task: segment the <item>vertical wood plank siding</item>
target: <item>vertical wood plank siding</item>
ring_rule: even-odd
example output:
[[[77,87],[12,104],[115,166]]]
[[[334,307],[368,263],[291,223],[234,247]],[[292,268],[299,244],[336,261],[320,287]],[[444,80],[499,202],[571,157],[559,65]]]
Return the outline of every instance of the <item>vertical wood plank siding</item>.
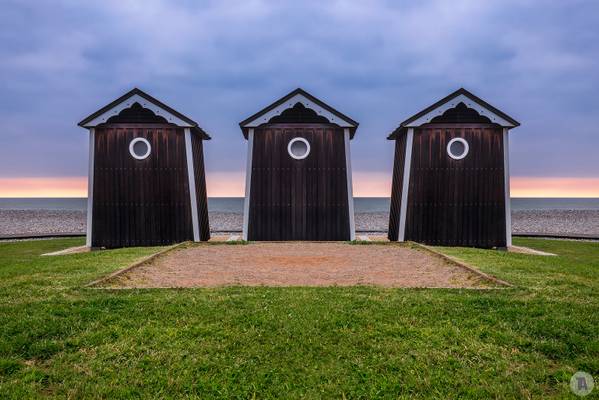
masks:
[[[248,236],[248,240],[350,240],[344,136],[342,128],[329,124],[268,124],[255,130],[252,168]],[[287,147],[290,140],[296,137],[303,137],[310,143],[311,151],[307,158],[300,160],[293,159],[288,155]]]
[[[192,151],[193,155],[195,176],[196,196],[198,211],[200,239],[202,241],[208,241],[210,238],[210,233],[208,209],[207,195],[203,151],[203,140],[196,134],[192,134]]]
[[[110,124],[96,128],[95,140],[94,197],[92,246],[97,247],[147,246],[169,244],[193,239],[193,235],[183,129],[166,124]],[[129,152],[129,142],[136,137],[146,138],[153,148],[149,157],[143,160],[135,160]]]
[[[415,129],[412,158],[406,228],[406,239],[433,245],[492,247],[502,247],[506,246],[503,151],[502,128],[491,124],[430,124]],[[446,150],[448,142],[455,137],[464,138],[469,144],[469,153],[464,159],[456,160],[449,157]]]
[[[402,196],[403,180],[403,174],[405,159],[405,153],[406,135],[402,133],[395,141],[395,152],[392,185],[391,201],[389,219],[388,238],[392,241],[397,241],[399,233],[398,231]]]

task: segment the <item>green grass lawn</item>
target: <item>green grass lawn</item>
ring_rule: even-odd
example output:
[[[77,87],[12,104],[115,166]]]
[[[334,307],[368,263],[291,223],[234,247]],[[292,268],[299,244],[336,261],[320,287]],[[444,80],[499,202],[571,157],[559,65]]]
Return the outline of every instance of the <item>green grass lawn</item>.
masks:
[[[82,244],[80,239],[0,243],[0,398],[54,397],[59,398],[275,398],[576,398],[569,392],[568,381],[576,370],[588,371],[599,381],[599,243],[527,239],[517,239],[516,244],[556,253],[556,258],[471,249],[441,249],[447,253],[517,286],[513,289],[486,290],[388,289],[365,287],[343,288],[242,288],[166,290],[111,290],[83,288],[84,284],[154,252],[153,248],[116,250],[54,257],[38,257],[42,253]],[[587,398],[599,398],[599,387]]]

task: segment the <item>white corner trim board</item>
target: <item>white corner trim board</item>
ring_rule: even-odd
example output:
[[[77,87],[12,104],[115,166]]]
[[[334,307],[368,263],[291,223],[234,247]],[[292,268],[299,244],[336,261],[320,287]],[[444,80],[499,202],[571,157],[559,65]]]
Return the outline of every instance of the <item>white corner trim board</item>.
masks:
[[[409,183],[411,164],[412,149],[413,143],[414,128],[408,128],[406,140],[405,154],[402,187],[402,193],[400,209],[400,213],[398,235],[398,241],[401,242],[405,241],[405,229],[408,197],[409,187]]]
[[[190,128],[184,128],[186,155],[188,178],[188,183],[190,195],[190,201],[194,242],[200,242],[198,208],[196,194],[195,175],[193,159],[191,135]]]
[[[293,107],[298,102],[302,104],[307,108],[314,110],[317,114],[326,118],[332,123],[334,123],[342,127],[355,127],[355,124],[351,122],[341,118],[315,103],[303,95],[298,93],[294,96],[282,104],[265,113],[261,114],[257,117],[249,122],[243,125],[244,128],[256,127],[269,121],[273,117],[279,115],[285,110]]]
[[[345,154],[346,162],[347,186],[348,200],[349,224],[350,234],[350,239],[351,241],[355,240],[355,227],[354,204],[353,192],[352,173],[351,161],[350,146],[350,135],[349,128],[345,128],[344,132]]]
[[[242,236],[243,240],[247,241],[248,239],[249,209],[250,203],[251,184],[252,168],[253,143],[254,139],[254,129],[250,127],[248,134],[248,141],[247,158],[246,171],[245,194],[244,204],[243,221],[243,231]]]
[[[503,131],[504,164],[504,182],[505,204],[506,237],[506,246],[512,246],[511,208],[510,197],[510,179],[509,156],[509,132],[508,128],[504,128]]]
[[[417,119],[406,125],[408,127],[417,127],[430,122],[433,118],[441,115],[447,110],[456,106],[460,103],[464,103],[469,108],[476,110],[479,114],[488,118],[494,123],[496,123],[504,127],[514,127],[514,125],[490,110],[482,106],[463,94],[461,94],[451,99]]]
[[[95,118],[91,121],[85,124],[85,127],[94,127],[107,121],[111,117],[119,114],[122,110],[130,107],[135,103],[139,103],[142,107],[150,110],[157,115],[165,118],[168,122],[181,127],[191,127],[191,125],[169,112],[163,108],[144,98],[138,94],[134,94]]]
[[[88,170],[88,187],[87,210],[86,242],[87,247],[92,247],[92,234],[93,212],[93,202],[94,180],[94,167],[95,145],[95,129],[91,128],[89,131],[89,147]]]

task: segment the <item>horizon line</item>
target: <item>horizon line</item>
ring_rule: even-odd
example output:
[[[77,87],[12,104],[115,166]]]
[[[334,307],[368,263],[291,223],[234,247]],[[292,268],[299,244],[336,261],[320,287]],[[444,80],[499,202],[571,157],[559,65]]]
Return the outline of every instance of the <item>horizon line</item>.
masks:
[[[599,199],[599,196],[510,196],[510,199]],[[83,196],[18,196],[16,197],[0,196],[0,199],[87,199],[87,196],[81,197]],[[353,196],[353,198],[360,198],[383,199],[390,199],[391,196]],[[208,196],[209,199],[226,198],[237,198],[242,199],[246,196]]]
[[[512,176],[510,182],[510,198],[599,198],[599,177],[540,177]],[[0,198],[87,198],[87,176],[72,176],[70,177],[26,177],[0,178]],[[206,179],[209,198],[243,198],[245,191],[245,174],[242,170],[234,172],[218,172],[208,173]],[[353,198],[389,198],[391,194],[391,174],[379,172],[353,172]]]

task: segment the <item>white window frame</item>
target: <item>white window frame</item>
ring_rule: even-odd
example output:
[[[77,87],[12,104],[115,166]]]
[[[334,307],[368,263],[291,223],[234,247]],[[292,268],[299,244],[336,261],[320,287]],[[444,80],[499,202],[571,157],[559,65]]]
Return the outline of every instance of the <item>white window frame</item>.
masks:
[[[460,160],[464,158],[468,155],[469,151],[469,144],[464,138],[458,137],[450,140],[446,147],[447,153],[452,159],[456,160]],[[453,154],[451,150],[451,145],[455,142],[459,142],[463,144],[465,149],[464,148],[464,152],[460,155],[457,155]]]
[[[307,158],[310,153],[311,149],[309,142],[304,138],[302,137],[296,137],[292,139],[289,142],[287,147],[288,153],[293,159],[300,160]],[[306,144],[307,149],[305,154],[301,156],[296,156],[292,151],[291,149],[292,145],[296,142],[302,142]]]
[[[136,159],[137,160],[143,160],[147,158],[148,158],[151,153],[152,149],[151,145],[147,139],[141,137],[137,137],[132,140],[129,145],[129,151],[132,157]],[[142,156],[137,155],[134,150],[134,145],[138,142],[142,142],[146,144],[148,149],[147,149],[146,153]]]

